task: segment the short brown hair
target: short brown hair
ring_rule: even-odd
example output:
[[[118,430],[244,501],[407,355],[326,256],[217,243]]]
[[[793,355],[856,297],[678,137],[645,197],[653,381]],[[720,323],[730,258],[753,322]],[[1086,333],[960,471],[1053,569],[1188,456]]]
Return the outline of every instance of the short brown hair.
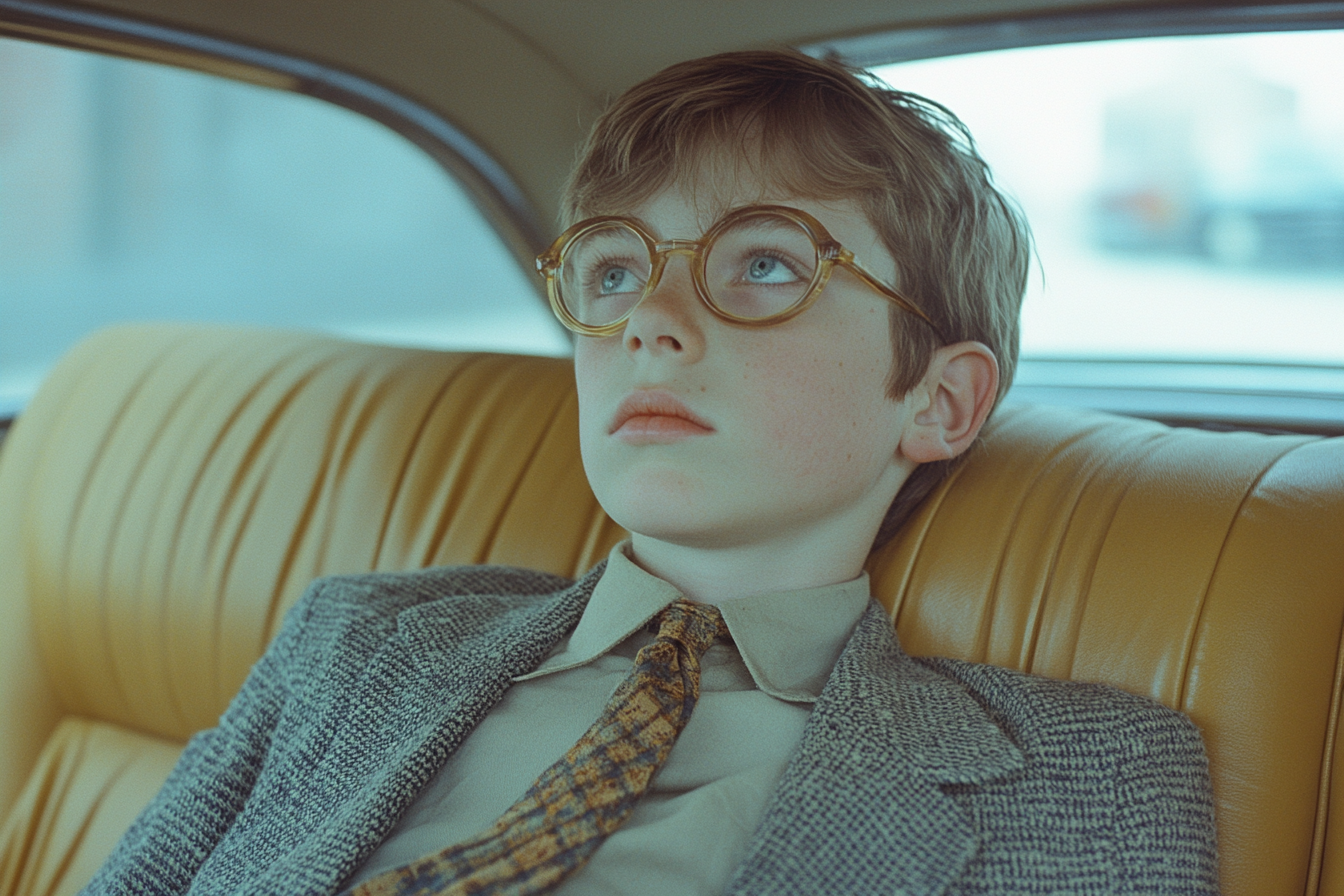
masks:
[[[917,95],[887,88],[868,74],[835,61],[815,59],[794,51],[746,51],[716,55],[673,65],[624,92],[597,120],[563,191],[563,226],[590,215],[626,212],[676,181],[688,182],[709,153],[725,149],[794,196],[821,200],[849,198],[858,202],[898,265],[896,289],[924,310],[951,342],[974,340],[986,344],[999,360],[998,402],[1011,384],[1018,354],[1020,308],[1030,264],[1031,236],[1019,209],[996,189],[965,125],[945,107]],[[893,305],[890,326],[894,356],[887,393],[900,400],[921,381],[940,342],[933,330]],[[901,489],[879,530],[875,546],[881,546],[957,463],[959,459],[920,465]]]

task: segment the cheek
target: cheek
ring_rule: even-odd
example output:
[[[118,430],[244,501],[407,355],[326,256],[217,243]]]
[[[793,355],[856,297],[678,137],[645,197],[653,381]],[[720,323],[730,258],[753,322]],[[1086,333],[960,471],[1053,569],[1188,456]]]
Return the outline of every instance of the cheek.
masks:
[[[614,340],[579,336],[576,341],[574,356],[574,368],[577,396],[579,404],[581,428],[586,429],[586,424],[602,405],[605,386],[610,379],[609,372],[612,353],[608,344]]]
[[[610,362],[612,353],[604,350],[607,341],[578,336],[575,347],[574,368],[579,410],[579,432],[581,457],[591,483],[598,485],[593,476],[600,476],[605,466],[598,456],[604,446],[607,408],[611,404],[605,396],[610,378]]]
[[[600,346],[595,344],[599,341],[587,337],[577,336],[575,341],[574,354],[574,370],[579,392],[579,397],[581,404],[584,399],[586,384],[591,383],[593,375],[596,371],[601,353]]]
[[[793,352],[787,365],[763,359],[755,368],[761,377],[758,389],[754,390],[765,437],[780,448],[779,458],[789,475],[839,477],[884,461],[895,451],[896,405],[885,397],[886,359],[818,357]]]

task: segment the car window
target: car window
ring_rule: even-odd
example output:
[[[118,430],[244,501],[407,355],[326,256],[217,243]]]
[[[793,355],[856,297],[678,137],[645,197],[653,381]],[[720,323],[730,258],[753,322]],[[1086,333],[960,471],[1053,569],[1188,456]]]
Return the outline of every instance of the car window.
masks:
[[[111,321],[160,319],[239,322],[320,330],[361,339],[422,346],[565,354],[571,346],[531,279],[454,179],[420,149],[382,124],[313,98],[175,68],[0,38],[0,409],[0,417],[17,412],[57,357],[84,334]]]
[[[1008,50],[902,63],[875,70],[888,83],[941,101],[965,120],[1000,182],[1022,204],[1037,238],[1041,272],[1032,279],[1024,309],[1023,356],[1344,365],[1344,99],[1344,31],[1140,39]]]

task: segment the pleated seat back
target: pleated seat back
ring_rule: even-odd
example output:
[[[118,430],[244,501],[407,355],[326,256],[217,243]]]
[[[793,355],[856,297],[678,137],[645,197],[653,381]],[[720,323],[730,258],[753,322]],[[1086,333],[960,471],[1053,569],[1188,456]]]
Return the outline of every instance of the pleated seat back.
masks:
[[[505,563],[577,576],[623,535],[594,502],[581,470],[573,376],[566,360],[374,347],[305,334],[179,325],[141,325],[104,331],[75,348],[57,367],[0,448],[0,819],[0,894],[70,893],[85,883],[166,775],[187,737],[213,724],[309,580],[319,575],[464,563]],[[1340,651],[1344,614],[1344,440],[1194,432],[1094,413],[1036,407],[1002,409],[972,458],[870,564],[877,596],[889,607],[908,651],[964,657],[1058,677],[1109,682],[1189,712],[1204,731],[1213,764],[1225,893],[1237,894],[1344,892],[1344,821],[1329,823],[1344,786],[1332,787],[1340,697]]]

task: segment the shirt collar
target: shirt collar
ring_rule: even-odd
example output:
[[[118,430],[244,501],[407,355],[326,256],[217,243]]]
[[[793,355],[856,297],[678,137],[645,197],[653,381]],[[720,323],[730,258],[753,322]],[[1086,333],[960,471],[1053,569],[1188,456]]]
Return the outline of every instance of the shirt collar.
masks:
[[[759,689],[779,699],[800,702],[815,702],[869,600],[869,580],[866,572],[848,582],[805,589],[762,593],[724,601],[718,605],[743,661]],[[646,625],[656,613],[681,595],[671,584],[643,570],[629,558],[627,540],[616,545],[609,554],[608,563],[576,628],[555,653],[532,672],[514,679],[519,682],[583,665],[601,656]]]

